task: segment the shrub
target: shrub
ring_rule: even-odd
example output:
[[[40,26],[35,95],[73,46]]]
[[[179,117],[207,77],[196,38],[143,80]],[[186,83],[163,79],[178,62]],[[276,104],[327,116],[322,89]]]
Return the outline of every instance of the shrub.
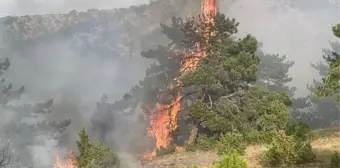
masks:
[[[79,153],[80,154],[76,157],[78,165],[79,168],[110,168],[116,168],[120,167],[120,162],[118,156],[114,153],[107,147],[103,144],[98,142],[90,142],[89,139],[88,135],[86,134],[85,129],[82,129],[80,133],[79,132],[80,140],[76,142],[78,147]]]
[[[194,143],[188,144],[185,145],[185,150],[188,151],[192,151],[199,150],[206,151],[217,148],[216,147],[216,141],[214,137],[209,137],[205,135],[199,135],[196,139]]]
[[[297,156],[296,163],[294,164],[299,164],[306,163],[314,161],[316,157],[312,149],[312,145],[311,145],[310,141],[305,141],[295,140],[295,149],[294,147],[296,154],[297,152]]]
[[[248,144],[267,144],[272,142],[272,140],[276,134],[276,132],[274,131],[252,131],[247,134],[247,140]]]
[[[262,158],[262,162],[266,165],[272,166],[285,165],[291,165],[305,163],[313,161],[315,158],[311,145],[309,141],[303,141],[296,139],[292,136],[286,136],[282,131],[279,135],[274,138],[272,143],[271,143],[269,148],[264,154]]]
[[[205,151],[207,151],[215,148],[216,146],[216,141],[214,137],[209,137],[205,135],[199,135],[196,141],[196,145],[198,149]]]
[[[313,130],[306,124],[302,123],[300,123],[296,124],[287,126],[285,131],[288,136],[292,136],[296,139],[302,140],[303,141],[312,139],[313,136],[311,131]]]
[[[197,148],[195,143],[191,143],[189,144],[185,144],[184,149],[186,150],[184,151],[192,152],[196,150]]]
[[[330,168],[340,168],[340,157],[339,152],[333,152],[335,153],[331,155],[330,160]]]
[[[226,133],[228,134],[221,135],[217,144],[217,147],[219,154],[228,154],[229,152],[233,152],[235,151],[242,155],[244,153],[247,146],[247,143],[245,138],[242,134],[238,133]]]
[[[157,150],[156,153],[157,156],[162,156],[170,154],[175,152],[176,150],[176,146],[173,144],[172,144],[167,147],[169,148],[162,148]]]
[[[230,152],[222,157],[218,162],[214,163],[213,168],[246,168],[248,167],[246,159],[241,156],[238,152],[234,151],[232,152]]]
[[[92,142],[92,147],[90,151],[90,152],[92,155],[92,160],[88,167],[86,168],[93,168],[97,167],[104,168],[119,168],[120,166],[120,162],[117,155],[111,151],[111,149],[103,145],[102,143],[98,142]]]

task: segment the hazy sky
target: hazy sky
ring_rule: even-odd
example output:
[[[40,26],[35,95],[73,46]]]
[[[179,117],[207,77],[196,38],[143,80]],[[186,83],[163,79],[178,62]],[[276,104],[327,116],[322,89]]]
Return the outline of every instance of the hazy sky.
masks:
[[[260,41],[264,43],[264,51],[271,53],[283,55],[287,55],[288,59],[295,61],[295,65],[291,69],[291,73],[295,79],[292,84],[299,88],[296,94],[301,95],[306,93],[306,84],[310,84],[313,78],[318,76],[317,72],[312,69],[310,64],[322,60],[322,48],[329,48],[329,40],[334,41],[335,39],[332,33],[331,28],[335,23],[339,22],[339,4],[332,4],[325,0],[291,0],[292,4],[286,3],[281,3],[288,1],[280,0],[238,0],[229,8],[222,6],[222,10],[226,11],[227,15],[231,17],[235,17],[240,23],[239,29],[242,34],[249,33],[253,35]]]
[[[127,7],[133,4],[134,5],[147,3],[151,0],[0,0],[0,17],[7,15],[20,15],[33,14],[54,13],[67,12],[74,9],[79,10],[85,10],[89,8],[98,8],[105,9],[114,8]]]

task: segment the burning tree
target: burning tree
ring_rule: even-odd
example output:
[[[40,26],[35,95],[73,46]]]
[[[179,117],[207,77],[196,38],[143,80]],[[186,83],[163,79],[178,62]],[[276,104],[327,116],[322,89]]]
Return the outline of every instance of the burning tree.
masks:
[[[173,18],[170,26],[161,23],[162,32],[171,40],[168,46],[160,46],[142,53],[143,58],[154,59],[156,63],[152,64],[146,71],[146,76],[138,85],[131,89],[130,95],[142,102],[143,108],[150,123],[149,135],[155,138],[157,149],[166,148],[171,144],[184,145],[178,143],[178,139],[183,133],[178,125],[179,117],[183,115],[186,124],[191,124],[196,132],[193,137],[198,133],[218,138],[221,134],[238,131],[244,133],[251,131],[265,131],[283,128],[288,120],[288,111],[289,97],[283,93],[273,93],[259,87],[255,86],[259,70],[260,58],[255,55],[258,45],[256,39],[250,35],[240,39],[236,38],[238,22],[234,19],[226,18],[224,14],[216,13],[215,0],[207,0],[202,2],[202,15],[184,20],[180,18]],[[157,152],[152,152],[145,157],[153,157]]]

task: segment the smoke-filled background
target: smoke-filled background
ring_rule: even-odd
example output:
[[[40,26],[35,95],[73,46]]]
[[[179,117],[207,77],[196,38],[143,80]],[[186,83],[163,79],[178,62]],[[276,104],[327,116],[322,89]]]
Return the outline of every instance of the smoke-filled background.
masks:
[[[149,5],[149,0],[127,0],[123,1],[113,0],[1,0],[0,5],[0,16],[5,18],[0,19],[1,57],[9,57],[11,65],[4,75],[13,84],[13,88],[25,87],[25,91],[21,98],[9,103],[19,106],[26,104],[34,104],[53,99],[53,104],[49,108],[52,112],[49,116],[44,116],[42,120],[54,120],[58,121],[71,119],[71,124],[61,135],[59,148],[57,142],[49,135],[43,136],[40,145],[33,144],[29,151],[38,166],[52,167],[53,155],[61,149],[74,149],[78,131],[83,127],[90,130],[94,126],[90,121],[93,116],[100,116],[96,104],[101,98],[103,94],[107,95],[109,101],[120,100],[128,90],[144,77],[144,72],[150,62],[140,56],[141,51],[165,42],[165,37],[156,29],[160,22],[168,20],[172,15],[183,16],[198,10],[199,0],[183,2],[179,0],[160,0]],[[306,85],[312,83],[313,78],[320,78],[310,65],[322,60],[322,48],[329,48],[329,40],[334,40],[330,30],[331,26],[339,21],[339,3],[325,0],[223,0],[219,9],[229,17],[235,17],[240,23],[240,35],[250,33],[263,43],[263,50],[267,53],[276,53],[282,55],[287,55],[288,59],[296,62],[290,73],[293,78],[291,85],[298,87],[296,96],[303,96],[307,94]],[[146,128],[146,123],[140,123],[138,112],[128,117],[124,114],[117,114],[114,119],[104,121],[115,128],[106,130],[106,143],[122,152],[131,153],[131,145],[144,139],[141,129]],[[37,122],[40,118],[26,114],[28,116],[13,116],[11,110],[4,109],[2,113],[1,127],[7,128],[6,136],[10,135],[18,141],[23,140],[32,130],[18,132],[10,131],[18,128],[17,122]],[[37,15],[41,16],[30,16],[17,18],[5,17],[12,16]],[[106,12],[87,10],[91,8],[98,9],[105,9]],[[110,10],[114,8],[127,8],[124,10]],[[36,142],[41,137],[32,137]],[[132,4],[140,7],[129,8]]]

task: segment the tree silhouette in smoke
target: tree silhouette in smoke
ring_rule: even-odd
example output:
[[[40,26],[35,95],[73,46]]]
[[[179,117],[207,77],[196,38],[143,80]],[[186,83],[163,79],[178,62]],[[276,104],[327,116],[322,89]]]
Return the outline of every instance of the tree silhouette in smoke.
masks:
[[[338,106],[339,100],[339,63],[340,47],[339,42],[330,42],[330,49],[323,49],[323,57],[326,63],[320,62],[311,65],[313,69],[317,70],[319,74],[324,80],[321,81],[314,79],[312,84],[306,86],[310,93],[306,98],[309,105],[308,107],[308,111],[304,113],[300,113],[296,118],[300,121],[307,123],[314,128],[326,128],[335,125],[339,124],[339,110]],[[333,27],[333,34],[338,38],[340,38],[340,27],[338,23],[337,25]]]
[[[123,100],[115,101],[114,103],[110,103],[108,97],[104,94],[101,99],[96,105],[96,109],[92,117],[91,116],[91,121],[92,127],[91,132],[99,141],[104,142],[106,141],[106,137],[108,133],[115,129],[115,125],[117,125],[117,120],[121,120],[133,114],[136,107],[138,103],[132,99],[131,95],[127,94],[123,95]]]
[[[10,64],[9,59],[6,59],[0,63],[1,81],[0,85],[1,89],[0,94],[0,105],[2,109],[2,114],[6,113],[13,117],[8,119],[9,120],[8,124],[4,124],[0,129],[0,133],[2,137],[9,141],[16,152],[17,152],[18,160],[20,163],[26,166],[34,166],[33,163],[32,153],[29,148],[36,145],[43,144],[43,142],[39,142],[36,137],[42,136],[54,139],[58,141],[59,135],[61,135],[71,123],[71,120],[64,120],[60,122],[51,122],[45,121],[44,117],[52,112],[50,109],[53,104],[53,99],[48,100],[44,102],[35,104],[11,105],[10,102],[19,99],[23,93],[25,89],[23,86],[17,90],[12,90],[12,84],[8,81],[7,81],[3,75],[4,71],[8,70]],[[39,118],[43,120],[39,122]]]
[[[10,62],[8,58],[6,58],[0,62],[0,73],[1,77],[0,82],[0,91],[1,89],[0,96],[0,104],[6,104],[9,102],[20,98],[25,89],[24,86],[22,86],[17,90],[13,90],[12,85],[12,83],[8,83],[8,81],[3,77],[3,73],[10,67]]]

